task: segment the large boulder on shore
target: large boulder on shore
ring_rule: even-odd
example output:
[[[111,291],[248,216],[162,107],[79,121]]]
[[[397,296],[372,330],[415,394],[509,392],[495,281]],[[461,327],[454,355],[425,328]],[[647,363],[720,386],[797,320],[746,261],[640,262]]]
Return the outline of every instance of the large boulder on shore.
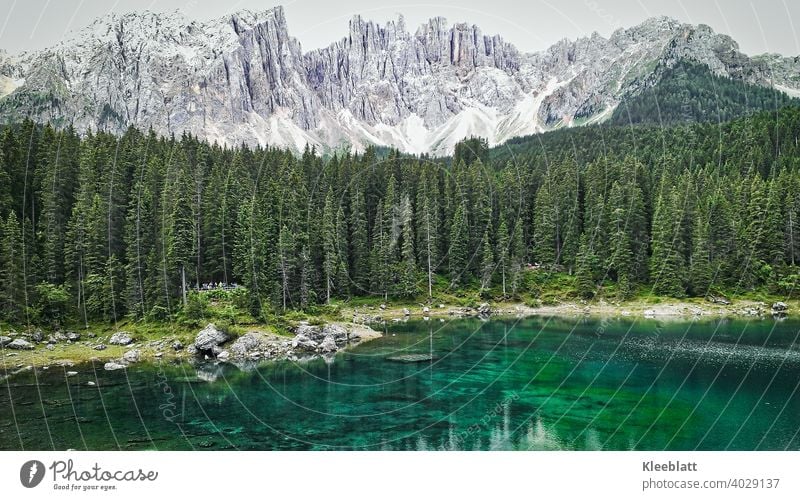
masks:
[[[124,353],[123,360],[128,363],[137,363],[140,359],[141,355],[140,350],[134,349]]]
[[[105,363],[104,368],[107,371],[113,371],[123,369],[125,369],[127,366],[123,364],[116,362],[111,361],[113,362],[109,362]]]
[[[116,345],[128,345],[133,343],[133,338],[128,332],[120,331],[122,332],[117,332],[113,334],[109,340],[109,344]]]
[[[229,351],[230,355],[235,358],[244,358],[249,357],[250,354],[261,350],[262,342],[259,336],[255,333],[249,332],[240,337],[230,346]]]
[[[34,345],[29,342],[22,339],[16,339],[8,343],[6,347],[10,349],[21,350],[30,350],[34,349]]]
[[[332,337],[337,344],[346,343],[348,336],[348,332],[346,328],[340,325],[334,324],[328,324],[323,327],[322,332],[323,339],[328,337]]]
[[[219,329],[213,324],[208,324],[205,328],[198,333],[194,343],[195,347],[200,351],[209,351],[230,339],[226,333]]]
[[[295,330],[296,335],[301,335],[315,342],[321,341],[324,337],[322,330],[319,326],[311,325],[304,323],[300,323]]]
[[[324,338],[322,342],[318,345],[318,350],[323,353],[332,353],[337,351],[338,347],[332,335]]]
[[[304,334],[301,333],[296,335],[292,342],[292,348],[297,349],[309,351],[314,351],[318,348],[318,343],[310,338]]]
[[[775,312],[785,312],[788,310],[788,306],[786,303],[782,302],[778,301],[780,302],[775,302],[772,306],[772,311]]]

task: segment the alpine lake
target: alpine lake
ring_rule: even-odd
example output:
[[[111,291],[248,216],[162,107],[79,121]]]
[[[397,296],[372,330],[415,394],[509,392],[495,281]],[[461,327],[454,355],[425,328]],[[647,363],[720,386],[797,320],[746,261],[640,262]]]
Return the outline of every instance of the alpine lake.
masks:
[[[29,370],[0,382],[0,449],[7,450],[650,450],[799,450],[800,442],[800,320],[751,319],[672,320],[530,317],[396,322],[386,325],[383,337],[326,358],[261,362],[253,364],[144,362],[119,371],[105,372],[102,363]]]

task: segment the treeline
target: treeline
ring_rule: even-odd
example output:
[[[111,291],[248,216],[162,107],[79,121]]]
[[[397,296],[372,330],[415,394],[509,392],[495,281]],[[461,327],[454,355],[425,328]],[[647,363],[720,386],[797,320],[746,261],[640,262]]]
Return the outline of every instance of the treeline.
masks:
[[[793,104],[797,105],[799,101],[776,89],[742,82],[727,77],[714,75],[707,65],[682,61],[673,66],[662,68],[659,82],[636,95],[627,98],[615,109],[609,122],[620,125],[648,123],[655,124],[669,124],[693,122],[724,122],[756,112],[774,110]]]
[[[121,138],[99,132],[82,138],[73,132],[27,122],[0,131],[0,320],[14,324],[68,321],[115,321],[124,317],[164,319],[193,304],[186,290],[210,282],[237,283],[245,286],[244,306],[256,317],[289,309],[309,309],[330,300],[369,295],[420,300],[443,289],[476,291],[501,299],[536,294],[527,279],[538,273],[562,272],[573,277],[576,293],[588,297],[611,290],[620,299],[650,286],[655,294],[679,296],[764,288],[776,293],[790,294],[800,276],[800,159],[797,142],[800,131],[800,110],[788,107],[779,113],[752,117],[729,124],[674,128],[590,127],[517,140],[506,147],[490,151],[480,139],[465,140],[447,162],[390,153],[379,158],[373,150],[324,158],[309,150],[299,157],[284,150],[210,145],[190,137],[162,138],[130,128]]]

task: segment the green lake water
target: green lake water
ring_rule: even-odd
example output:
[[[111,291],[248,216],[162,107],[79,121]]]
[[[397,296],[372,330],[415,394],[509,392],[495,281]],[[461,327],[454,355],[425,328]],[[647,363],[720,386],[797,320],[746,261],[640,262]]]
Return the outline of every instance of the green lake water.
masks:
[[[673,322],[540,318],[490,320],[414,321],[389,325],[385,336],[325,360],[267,362],[249,366],[179,363],[137,364],[125,371],[105,372],[101,364],[31,371],[13,376],[0,384],[0,449],[181,450],[241,449],[246,450],[451,450],[629,450],[800,450],[800,321],[736,320]],[[78,371],[78,375],[66,378],[66,370]]]

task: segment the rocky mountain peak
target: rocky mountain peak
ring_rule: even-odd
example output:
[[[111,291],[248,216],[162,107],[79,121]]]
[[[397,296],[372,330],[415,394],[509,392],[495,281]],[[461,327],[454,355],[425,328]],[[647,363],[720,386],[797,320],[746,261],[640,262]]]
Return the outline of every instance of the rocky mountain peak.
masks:
[[[213,141],[283,146],[300,151],[309,143],[321,151],[345,146],[360,150],[370,144],[385,145],[416,153],[448,154],[456,142],[469,135],[481,135],[494,144],[515,137],[558,127],[603,121],[621,100],[657,82],[659,69],[686,59],[706,65],[718,74],[795,93],[800,86],[798,60],[778,56],[750,58],[738,52],[738,45],[728,36],[717,34],[707,26],[683,24],[668,17],[651,18],[636,26],[616,31],[607,39],[596,33],[574,41],[562,40],[542,52],[523,54],[499,35],[485,35],[477,25],[433,17],[410,33],[402,16],[383,25],[356,15],[350,20],[347,34],[329,46],[305,53],[291,34],[282,6],[266,10],[244,10],[203,23],[189,19],[181,12],[113,14],[100,19],[52,48],[11,58],[0,54],[0,120],[11,121],[25,117],[73,125],[79,131],[102,129],[118,133],[133,125],[166,134],[188,132]]]
[[[289,37],[288,27],[283,7],[277,6],[269,9],[255,11],[247,9],[240,10],[234,13],[224,17],[216,22],[225,21],[229,22],[236,33],[240,35],[244,32],[250,31],[258,27],[263,26],[278,33],[282,36]]]

